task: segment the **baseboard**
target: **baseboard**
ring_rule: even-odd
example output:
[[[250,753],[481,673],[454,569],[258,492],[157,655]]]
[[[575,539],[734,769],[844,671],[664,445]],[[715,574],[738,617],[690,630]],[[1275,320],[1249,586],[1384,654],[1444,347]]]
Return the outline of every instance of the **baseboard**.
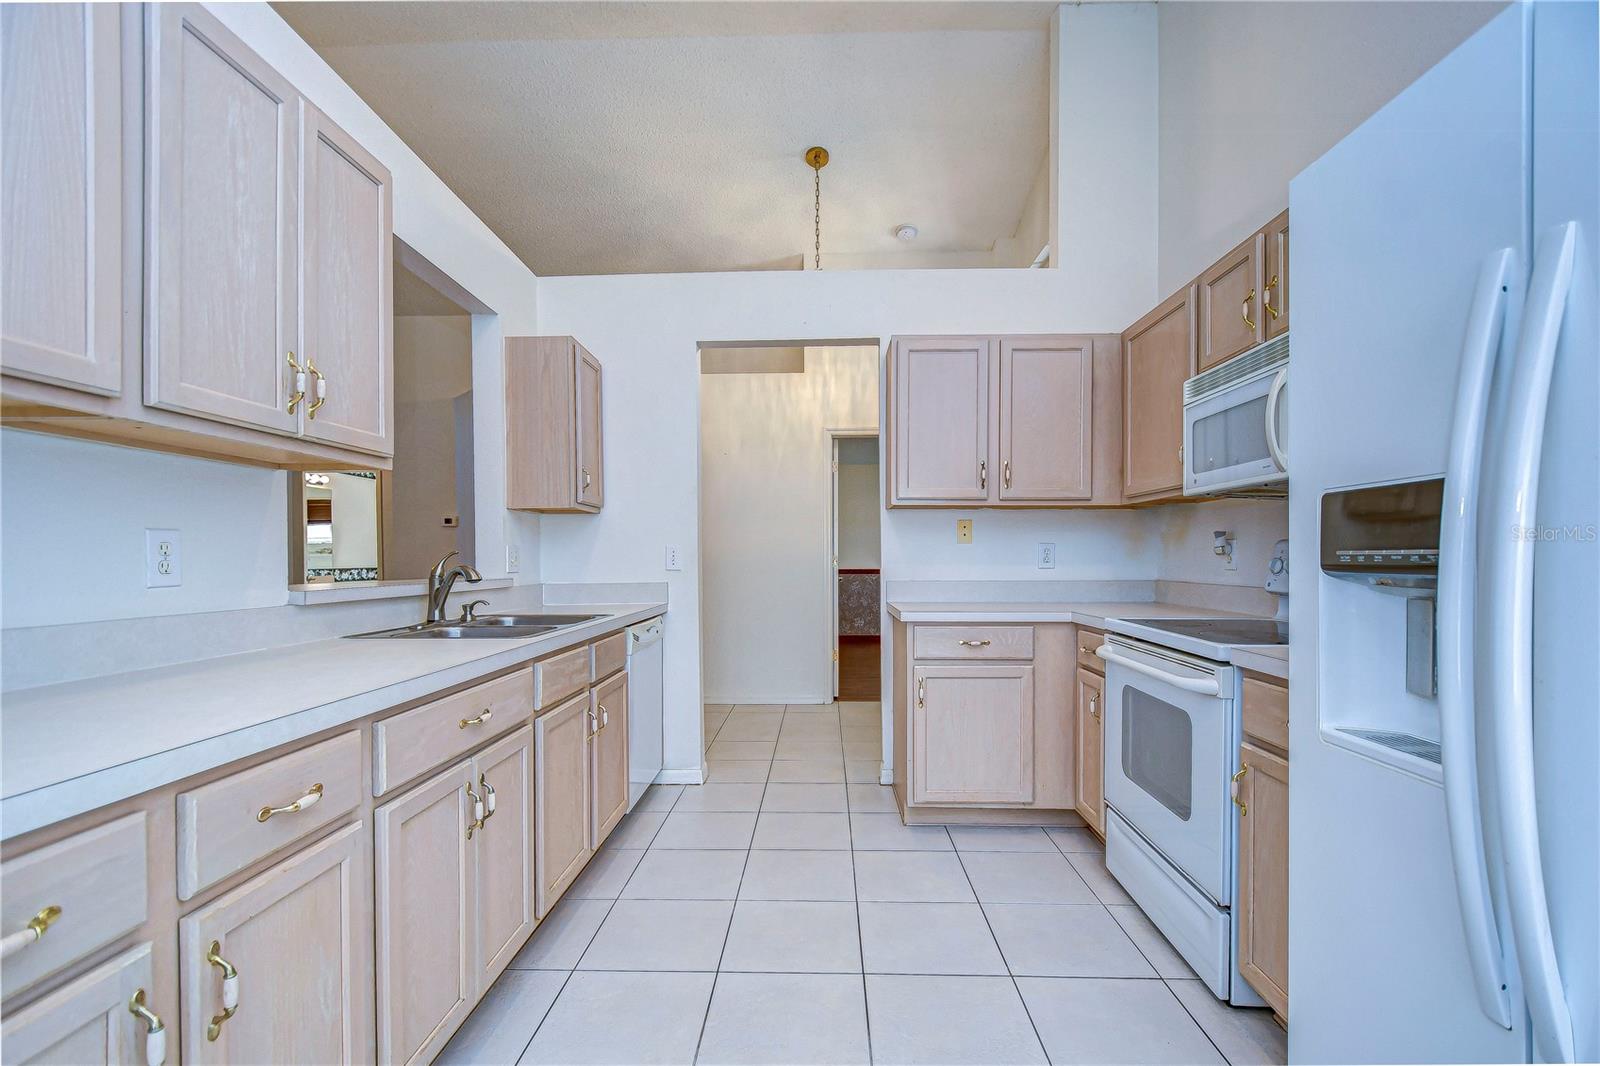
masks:
[[[752,696],[748,695],[731,699],[721,694],[715,696],[706,695],[703,700],[706,705],[773,705],[788,704],[817,705],[833,703],[833,698],[811,694],[796,696],[770,695]]]
[[[706,766],[682,769],[662,769],[655,778],[655,784],[677,785],[699,785],[705,783],[706,775]]]
[[[880,785],[889,786],[894,785],[894,778],[892,765],[884,764],[880,768]]]

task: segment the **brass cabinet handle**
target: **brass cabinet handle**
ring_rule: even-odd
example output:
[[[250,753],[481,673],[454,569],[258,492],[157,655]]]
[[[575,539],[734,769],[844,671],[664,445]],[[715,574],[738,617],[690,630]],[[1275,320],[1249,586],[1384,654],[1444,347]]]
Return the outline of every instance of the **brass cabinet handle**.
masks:
[[[586,736],[586,740],[591,740],[597,735],[600,730],[598,717],[593,708],[586,708],[585,713],[590,723],[591,728]]]
[[[62,907],[52,904],[41,909],[29,920],[23,928],[0,939],[0,958],[8,957],[17,951],[39,940],[62,914]]]
[[[958,645],[975,648],[980,647],[985,647],[991,645],[991,640],[987,639],[976,640],[964,639],[958,639]]]
[[[1011,464],[1009,458],[1003,461],[1003,481],[1004,487],[1009,488],[1012,483]]]
[[[258,822],[265,823],[275,815],[297,813],[307,809],[318,803],[322,797],[324,790],[323,784],[319,782],[314,784],[301,796],[290,804],[282,806],[263,806],[257,813]]]
[[[497,804],[497,794],[491,783],[487,780],[486,775],[480,773],[479,783],[484,793],[485,814],[482,819],[483,824],[495,815]]]
[[[487,818],[484,800],[475,792],[469,782],[466,786],[467,797],[471,803],[471,817],[466,830],[467,839],[471,841],[475,832],[483,828]]]
[[[286,409],[288,414],[294,414],[298,406],[304,400],[306,385],[306,373],[296,360],[294,351],[288,351],[287,356],[287,363],[292,374],[292,391]]]
[[[1230,789],[1232,801],[1239,809],[1241,817],[1245,817],[1248,811],[1247,804],[1241,800],[1239,785],[1248,771],[1249,766],[1243,766],[1232,776]]]
[[[318,410],[325,403],[327,395],[327,385],[325,375],[315,367],[314,358],[307,358],[307,369],[315,379],[315,389],[316,397],[307,410],[307,418],[314,419]]]
[[[1280,316],[1280,310],[1272,306],[1271,300],[1273,291],[1279,283],[1279,277],[1276,273],[1271,278],[1267,283],[1263,295],[1264,308],[1271,318],[1276,319]]]
[[[987,489],[987,463],[986,459],[980,459],[979,463],[980,485],[981,489]]]
[[[146,1006],[146,990],[141,987],[133,994],[128,1004],[128,1009],[132,1014],[146,1025],[145,1056],[146,1066],[163,1066],[166,1054],[166,1040],[165,1027],[159,1016]]]
[[[918,679],[917,686],[917,705],[920,709],[925,707],[925,679]]]
[[[592,483],[592,478],[590,472],[585,468],[581,468],[581,472],[583,481],[583,488],[588,489]]]
[[[599,715],[596,719],[591,711],[591,717],[597,722],[596,735],[607,727],[609,723],[609,715],[607,710],[603,704],[597,704]]]
[[[1249,314],[1250,304],[1256,295],[1256,291],[1253,286],[1243,298],[1241,304],[1241,317],[1247,327],[1252,330],[1256,329],[1256,324]]]
[[[212,1017],[206,1029],[207,1041],[215,1042],[220,1035],[222,1025],[236,1014],[239,1006],[239,975],[237,969],[220,955],[220,941],[212,940],[205,960],[220,969],[222,974],[222,1013]]]
[[[492,709],[486,708],[478,715],[471,718],[464,718],[459,721],[458,729],[465,729],[471,726],[487,723],[493,717],[493,713]]]
[[[1091,693],[1089,704],[1089,712],[1092,717],[1098,720],[1100,718],[1099,705],[1099,693]]]

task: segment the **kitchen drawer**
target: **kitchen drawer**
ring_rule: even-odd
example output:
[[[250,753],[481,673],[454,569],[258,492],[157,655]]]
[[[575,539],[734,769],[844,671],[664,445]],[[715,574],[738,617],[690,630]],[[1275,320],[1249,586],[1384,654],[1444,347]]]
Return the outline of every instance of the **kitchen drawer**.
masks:
[[[177,795],[177,874],[179,899],[186,900],[277,850],[333,822],[359,805],[361,797],[361,735],[354,730]]]
[[[378,795],[479,746],[484,742],[529,720],[532,707],[532,672],[523,669],[373,723],[374,762],[373,773],[373,795]]]
[[[583,691],[590,683],[592,668],[592,653],[589,646],[575,648],[534,664],[534,707],[538,710],[552,707],[574,694]]]
[[[1105,670],[1104,661],[1095,653],[1105,640],[1105,634],[1100,630],[1079,626],[1076,637],[1077,659],[1080,666],[1103,675]]]
[[[1032,626],[934,626],[918,625],[913,630],[913,657],[920,660],[1032,660],[1034,652],[1034,630]]]
[[[1242,683],[1242,718],[1244,732],[1284,752],[1288,752],[1288,689],[1281,684],[1246,674]]]
[[[131,932],[148,919],[147,816],[138,811],[9,860],[0,866],[0,932],[11,946],[0,966],[0,996],[10,997]],[[52,908],[59,909],[41,937],[10,937],[25,932],[31,920]]]
[[[593,655],[592,681],[597,682],[623,669],[626,665],[627,637],[626,633],[619,633],[603,638],[592,645]]]

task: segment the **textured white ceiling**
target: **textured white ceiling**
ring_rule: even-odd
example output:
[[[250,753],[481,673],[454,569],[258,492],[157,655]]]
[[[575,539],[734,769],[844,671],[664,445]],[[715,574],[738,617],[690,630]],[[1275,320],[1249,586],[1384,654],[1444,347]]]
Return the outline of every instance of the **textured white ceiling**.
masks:
[[[985,251],[1015,229],[1048,145],[1048,3],[277,3],[273,6],[535,272],[543,275],[792,268],[812,249],[812,174],[800,156],[812,143],[828,146],[833,160],[823,172],[823,253],[871,253]],[[922,235],[909,249],[891,236],[903,221],[918,225]]]

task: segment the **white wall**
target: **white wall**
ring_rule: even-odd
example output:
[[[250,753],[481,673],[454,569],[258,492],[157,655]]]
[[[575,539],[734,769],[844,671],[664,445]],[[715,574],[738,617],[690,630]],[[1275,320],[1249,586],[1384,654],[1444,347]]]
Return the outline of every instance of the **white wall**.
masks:
[[[1159,512],[1163,521],[1158,577],[1165,580],[1259,587],[1264,585],[1275,542],[1288,537],[1288,506],[1286,500],[1221,500],[1164,507]],[[1225,569],[1225,560],[1215,555],[1213,531],[1226,530],[1234,539],[1234,571]]]
[[[395,319],[395,399],[396,411],[394,476],[388,481],[392,488],[391,522],[385,544],[386,580],[421,579],[447,551],[462,549],[463,560],[475,564],[475,544],[459,545],[457,533],[472,529],[472,514],[462,513],[463,525],[454,528],[443,526],[443,515],[459,512],[456,443],[457,399],[472,390],[471,318],[464,315],[404,316]],[[471,489],[477,480],[469,473],[466,488]]]
[[[838,475],[837,553],[839,567],[877,569],[881,561],[881,516],[884,509],[880,483],[878,438],[859,438],[843,440]],[[870,454],[870,461],[850,455],[857,447]]]
[[[1498,2],[1369,2],[1200,0],[1160,4],[1159,294],[1173,292],[1288,205],[1288,181],[1461,42],[1504,6]]]
[[[831,442],[824,431],[842,428],[876,429],[878,416],[878,348],[874,347],[807,348],[804,373],[716,374],[700,376],[700,502],[705,693],[707,703],[822,703],[832,699],[831,663],[832,629],[827,517],[831,490]]]

